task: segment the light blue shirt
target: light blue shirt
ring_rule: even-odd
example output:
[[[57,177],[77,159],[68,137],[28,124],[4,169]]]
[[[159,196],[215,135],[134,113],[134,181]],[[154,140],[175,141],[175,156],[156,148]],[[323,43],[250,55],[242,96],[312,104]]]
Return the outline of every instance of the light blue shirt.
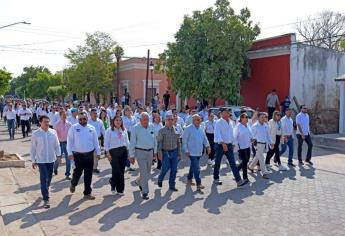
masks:
[[[149,124],[147,128],[144,128],[140,123],[136,125],[135,125],[132,130],[130,140],[130,147],[129,151],[130,157],[134,157],[135,155],[135,150],[136,148],[147,149],[153,149],[155,154],[156,152],[157,154],[157,144],[155,134],[155,129],[153,125]]]
[[[202,156],[202,153],[204,146],[208,147],[210,146],[205,133],[203,129],[201,127],[197,128],[194,124],[192,124],[185,128],[183,135],[182,140],[183,149],[186,153],[189,152],[191,157],[192,156]]]

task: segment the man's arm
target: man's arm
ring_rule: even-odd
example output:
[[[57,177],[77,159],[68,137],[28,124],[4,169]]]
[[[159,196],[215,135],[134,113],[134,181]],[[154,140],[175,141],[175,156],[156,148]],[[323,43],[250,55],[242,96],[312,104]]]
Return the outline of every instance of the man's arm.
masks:
[[[158,157],[161,158],[162,156],[162,150],[163,140],[162,129],[160,129],[157,136],[157,149]]]
[[[92,134],[93,132],[93,142],[97,157],[98,156],[102,155],[101,154],[101,152],[99,144],[98,137],[97,133],[95,129],[91,129],[93,130]]]
[[[132,158],[134,158],[135,154],[135,149],[137,140],[135,139],[137,138],[136,135],[136,126],[134,126],[131,133],[131,136],[129,148],[129,156]]]
[[[37,163],[36,162],[36,148],[37,144],[36,135],[32,135],[31,139],[30,152],[32,163],[33,164]]]

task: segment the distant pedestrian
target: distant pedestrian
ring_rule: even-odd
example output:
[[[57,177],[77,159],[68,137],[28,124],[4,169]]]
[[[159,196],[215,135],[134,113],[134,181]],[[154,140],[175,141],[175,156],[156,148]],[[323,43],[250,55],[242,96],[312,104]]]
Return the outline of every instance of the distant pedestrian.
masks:
[[[73,194],[81,176],[84,171],[84,198],[89,200],[93,200],[96,198],[91,194],[92,190],[91,186],[92,180],[92,176],[94,161],[94,152],[96,152],[96,157],[100,158],[101,153],[99,145],[97,133],[94,127],[87,123],[88,120],[86,112],[80,112],[78,116],[79,123],[74,125],[70,128],[68,132],[67,145],[67,149],[70,160],[74,160],[75,166],[72,177],[70,190]]]
[[[267,96],[266,100],[266,104],[268,111],[268,119],[269,121],[272,117],[273,113],[276,109],[277,108],[275,107],[280,105],[279,100],[277,93],[275,89],[273,89]]]
[[[208,155],[211,151],[210,146],[204,131],[200,126],[201,118],[197,113],[192,116],[192,124],[191,124],[185,128],[182,139],[183,148],[182,148],[185,152],[186,157],[190,159],[190,167],[189,172],[187,178],[187,184],[192,186],[196,184],[193,181],[193,175],[196,182],[198,192],[202,194],[205,187],[201,184],[200,169],[200,159],[202,156],[204,148],[206,146]]]
[[[170,95],[168,89],[165,94],[163,96],[163,100],[165,108],[165,110],[168,110],[169,106],[170,99]]]
[[[307,112],[308,111],[307,106],[303,105],[301,106],[300,107],[300,112],[296,117],[297,131],[298,147],[297,151],[298,156],[299,164],[303,165],[302,156],[302,149],[303,141],[307,142],[308,148],[306,158],[305,160],[308,164],[313,165],[311,161],[312,155],[312,150],[313,146],[310,134],[310,121],[309,116]]]
[[[153,126],[149,124],[149,115],[145,112],[141,112],[140,117],[140,123],[133,127],[131,134],[130,145],[130,151],[129,149],[131,163],[134,164],[136,159],[139,166],[139,170],[140,176],[135,180],[138,185],[142,193],[142,197],[144,200],[148,200],[149,187],[148,182],[151,176],[151,171],[152,161],[154,156],[157,152],[157,147],[155,135],[155,131]]]
[[[10,140],[14,140],[14,137],[16,125],[16,113],[13,108],[13,105],[11,104],[9,104],[5,112],[4,111],[4,116],[6,119],[8,130],[10,138]]]
[[[35,169],[37,166],[39,168],[40,176],[40,184],[41,192],[44,203],[44,208],[50,208],[49,198],[49,189],[52,177],[54,165],[57,157],[60,158],[61,153],[58,138],[56,132],[52,129],[49,128],[49,118],[43,114],[39,119],[40,124],[40,128],[32,134],[31,143],[31,152],[32,167]]]
[[[285,112],[285,116],[281,119],[282,129],[282,143],[280,152],[280,156],[284,154],[287,149],[287,147],[289,148],[288,159],[288,165],[292,167],[296,167],[293,163],[294,145],[294,141],[293,132],[294,130],[292,116],[292,110],[288,107]]]
[[[26,103],[23,103],[22,105],[22,109],[19,109],[18,114],[18,115],[20,118],[20,123],[21,125],[23,138],[28,137],[29,132],[31,131],[30,118],[31,116],[32,118],[32,114],[31,110],[27,109],[27,107]]]
[[[112,175],[109,181],[111,186],[111,190],[112,194],[117,194],[121,196],[124,195],[124,191],[125,185],[124,176],[126,163],[128,159],[128,153],[129,143],[128,134],[126,130],[123,125],[123,122],[121,116],[116,116],[112,122],[111,127],[106,130],[104,143],[105,147],[105,151],[107,152],[107,157],[111,165],[112,169]]]
[[[222,158],[224,154],[227,158],[232,172],[235,178],[238,187],[246,184],[247,182],[241,179],[238,168],[237,168],[236,164],[233,150],[235,145],[235,141],[233,133],[233,127],[230,118],[231,111],[226,108],[221,108],[222,116],[215,124],[214,134],[215,150],[215,163],[213,175],[214,180],[214,184],[219,185],[223,185],[219,178],[219,172]]]
[[[61,152],[61,156],[64,155],[66,165],[65,176],[66,180],[71,180],[70,176],[71,174],[71,160],[68,159],[67,146],[67,138],[68,132],[72,125],[67,121],[67,116],[65,111],[60,111],[60,120],[56,123],[54,128],[56,131],[60,144]],[[57,175],[58,173],[58,168],[61,161],[61,159],[57,159],[54,165],[54,174]]]
[[[158,159],[162,161],[162,166],[160,174],[158,178],[158,186],[161,187],[166,174],[170,169],[169,184],[169,189],[172,191],[178,191],[176,187],[176,175],[177,171],[178,159],[181,159],[181,150],[180,135],[175,129],[173,125],[173,114],[169,111],[166,116],[166,122],[164,127],[159,130],[157,140],[157,147]]]
[[[287,109],[290,107],[291,101],[289,97],[290,96],[286,96],[282,103],[281,102],[281,107],[282,115],[284,116]]]

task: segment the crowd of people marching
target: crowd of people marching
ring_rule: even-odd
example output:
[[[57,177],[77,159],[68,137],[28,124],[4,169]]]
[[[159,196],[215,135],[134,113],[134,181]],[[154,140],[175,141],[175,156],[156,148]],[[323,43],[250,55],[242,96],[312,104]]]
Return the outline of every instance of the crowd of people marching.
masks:
[[[297,156],[299,164],[303,166],[302,153],[302,145],[304,141],[309,145],[305,162],[312,166],[312,145],[310,134],[309,119],[306,106],[301,106],[294,123],[291,110],[288,106],[282,113],[269,108],[270,114],[263,112],[256,112],[250,117],[246,111],[241,111],[240,117],[233,117],[233,112],[226,107],[220,108],[218,113],[214,114],[206,108],[200,111],[195,108],[187,107],[179,112],[173,107],[162,106],[161,110],[152,110],[143,106],[134,107],[112,104],[107,107],[91,105],[86,103],[72,103],[60,104],[29,100],[24,101],[16,100],[8,100],[2,105],[1,114],[7,124],[10,140],[14,139],[16,129],[20,127],[24,138],[28,136],[31,131],[31,126],[36,124],[39,128],[32,133],[31,142],[31,152],[32,168],[39,168],[41,189],[45,209],[49,207],[49,188],[53,174],[58,175],[59,167],[63,156],[66,164],[65,172],[66,180],[71,180],[70,189],[71,193],[75,192],[81,175],[84,174],[84,198],[92,200],[96,198],[92,195],[92,175],[100,173],[98,162],[102,154],[108,159],[112,170],[112,175],[109,181],[112,194],[123,195],[125,186],[124,174],[126,170],[135,172],[134,165],[137,161],[139,176],[135,181],[140,189],[143,199],[149,199],[149,184],[152,166],[156,165],[160,172],[157,185],[162,188],[165,175],[170,171],[168,185],[170,191],[179,191],[176,187],[176,176],[179,160],[183,157],[189,158],[190,163],[187,184],[194,186],[199,193],[203,193],[204,186],[200,174],[200,159],[205,155],[209,156],[207,164],[213,167],[213,180],[215,185],[222,185],[219,173],[223,156],[226,157],[238,187],[249,184],[248,171],[260,173],[263,178],[268,179],[271,172],[271,158],[281,171],[286,171],[296,166],[293,162],[295,131],[298,142]],[[287,167],[283,164],[280,157],[289,148]],[[236,161],[234,152],[238,152],[238,160]],[[268,119],[269,115],[273,118]]]

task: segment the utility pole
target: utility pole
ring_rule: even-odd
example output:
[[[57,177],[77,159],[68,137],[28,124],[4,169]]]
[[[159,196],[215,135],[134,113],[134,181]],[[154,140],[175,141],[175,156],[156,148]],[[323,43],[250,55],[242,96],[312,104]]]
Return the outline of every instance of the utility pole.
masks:
[[[145,94],[145,103],[148,107],[149,104],[148,95],[148,87],[149,71],[149,63],[150,55],[150,51],[148,48],[147,57],[147,63],[146,78]]]

